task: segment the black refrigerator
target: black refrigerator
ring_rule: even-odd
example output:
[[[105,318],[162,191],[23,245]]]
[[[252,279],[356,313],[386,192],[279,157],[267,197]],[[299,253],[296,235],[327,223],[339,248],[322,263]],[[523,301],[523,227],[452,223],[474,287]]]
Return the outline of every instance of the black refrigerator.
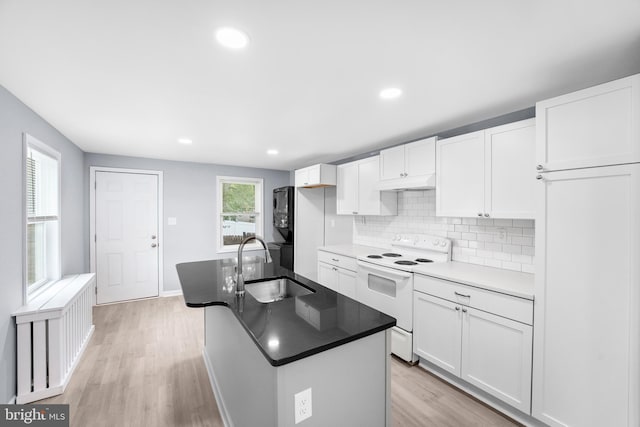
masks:
[[[280,235],[284,238],[284,242],[271,242],[272,251],[280,252],[273,258],[275,263],[279,257],[279,265],[292,271],[294,268],[294,209],[294,200],[295,188],[292,186],[277,188],[273,190],[273,225]]]

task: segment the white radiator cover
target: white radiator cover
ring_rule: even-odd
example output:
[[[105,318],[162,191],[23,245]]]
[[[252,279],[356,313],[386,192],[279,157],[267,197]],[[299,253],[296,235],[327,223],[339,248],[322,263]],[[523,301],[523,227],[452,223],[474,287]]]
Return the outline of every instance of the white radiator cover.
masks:
[[[16,404],[28,403],[63,393],[66,386],[94,330],[92,315],[95,292],[95,273],[66,276],[29,303],[13,313],[17,326],[17,391]]]

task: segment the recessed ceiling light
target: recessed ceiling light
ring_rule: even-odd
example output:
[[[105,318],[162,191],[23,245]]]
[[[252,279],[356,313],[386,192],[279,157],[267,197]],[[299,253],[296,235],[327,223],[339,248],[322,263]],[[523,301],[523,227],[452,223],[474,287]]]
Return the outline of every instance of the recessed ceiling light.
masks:
[[[188,145],[192,144],[192,140],[187,138],[179,138],[178,141],[181,144]]]
[[[249,42],[249,38],[246,33],[235,28],[229,27],[224,27],[216,30],[216,39],[221,45],[230,49],[241,49],[247,46]]]
[[[397,98],[403,94],[402,90],[398,88],[394,87],[389,87],[391,88],[386,88],[380,91],[379,96],[383,99],[392,99]]]
[[[268,151],[267,149],[267,154],[270,155],[277,155],[279,153],[278,150],[273,149],[269,149]]]

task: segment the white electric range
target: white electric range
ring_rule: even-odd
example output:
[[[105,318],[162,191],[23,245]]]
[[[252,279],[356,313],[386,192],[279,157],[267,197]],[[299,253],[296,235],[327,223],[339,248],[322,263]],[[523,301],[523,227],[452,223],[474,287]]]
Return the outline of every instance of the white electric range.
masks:
[[[357,257],[358,273],[356,294],[359,301],[397,319],[397,325],[391,331],[391,349],[394,354],[409,362],[414,362],[412,333],[413,327],[413,275],[414,267],[431,263],[449,262],[451,258],[451,241],[443,237],[419,234],[404,234],[395,236],[390,244],[391,249],[381,254],[371,254]]]

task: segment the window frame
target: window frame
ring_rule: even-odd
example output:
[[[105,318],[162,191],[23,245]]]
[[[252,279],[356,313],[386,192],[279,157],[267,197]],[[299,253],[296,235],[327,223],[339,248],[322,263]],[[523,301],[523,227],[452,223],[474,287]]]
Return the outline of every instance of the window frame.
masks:
[[[217,202],[216,205],[216,247],[217,253],[224,253],[237,252],[240,244],[228,245],[224,245],[222,228],[223,222],[223,183],[253,184],[256,186],[256,198],[255,203],[257,208],[255,212],[256,214],[256,235],[260,237],[264,238],[264,178],[217,176],[216,181]],[[245,245],[245,250],[255,250],[262,249],[262,246],[258,243],[254,241]]]
[[[22,218],[23,226],[22,230],[23,244],[23,300],[25,304],[32,300],[37,296],[45,292],[50,286],[61,278],[62,264],[62,200],[61,196],[62,190],[62,156],[60,152],[27,133],[23,133],[23,147],[22,170],[23,193]],[[28,215],[27,178],[27,160],[30,148],[54,159],[57,163],[57,217],[54,224],[49,224],[55,227],[55,232],[57,233],[56,240],[52,247],[44,248],[47,253],[46,258],[54,257],[53,261],[49,260],[45,265],[45,269],[48,277],[29,286],[28,279],[28,231],[29,219]]]

